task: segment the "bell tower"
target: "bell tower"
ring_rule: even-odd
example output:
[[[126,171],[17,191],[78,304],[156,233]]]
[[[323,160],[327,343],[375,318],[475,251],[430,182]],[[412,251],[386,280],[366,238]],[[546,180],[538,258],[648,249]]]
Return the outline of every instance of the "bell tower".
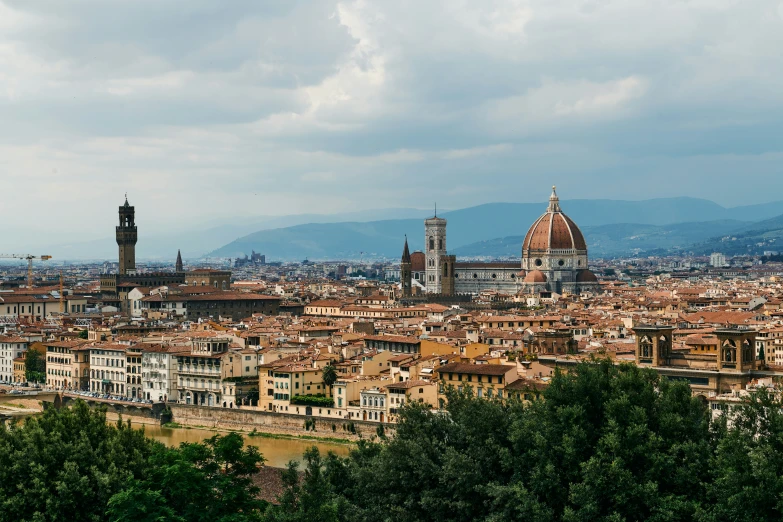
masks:
[[[666,325],[638,325],[633,328],[636,338],[636,363],[640,365],[663,366],[668,366],[670,362],[672,350],[672,344],[674,327]]]
[[[442,218],[437,217],[437,209],[434,216],[425,220],[425,245],[426,265],[425,269],[426,279],[425,281],[427,293],[438,293],[442,292],[442,278],[441,274],[442,258],[447,254],[446,241],[446,230],[447,220]]]
[[[402,297],[411,297],[412,293],[412,263],[407,240],[407,235],[405,240],[403,253],[401,258],[400,271],[400,276],[402,291]]]
[[[132,275],[136,273],[135,264],[135,247],[137,240],[137,228],[135,224],[135,211],[134,207],[129,205],[126,193],[125,204],[119,207],[119,226],[116,227],[116,239],[119,249],[119,275]]]

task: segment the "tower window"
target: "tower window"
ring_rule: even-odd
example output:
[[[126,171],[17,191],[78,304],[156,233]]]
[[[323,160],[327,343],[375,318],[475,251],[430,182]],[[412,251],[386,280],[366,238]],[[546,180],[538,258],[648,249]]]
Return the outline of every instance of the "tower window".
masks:
[[[443,241],[444,240],[440,239],[438,241],[438,249],[441,250],[443,249]]]
[[[536,259],[535,262],[535,266],[539,266],[538,267],[542,266],[543,263],[541,259]]]
[[[430,250],[434,250],[435,248],[435,241],[433,237],[430,237],[429,242],[429,248]]]
[[[563,265],[564,267],[565,261],[561,259],[558,261],[558,265],[562,267]]]

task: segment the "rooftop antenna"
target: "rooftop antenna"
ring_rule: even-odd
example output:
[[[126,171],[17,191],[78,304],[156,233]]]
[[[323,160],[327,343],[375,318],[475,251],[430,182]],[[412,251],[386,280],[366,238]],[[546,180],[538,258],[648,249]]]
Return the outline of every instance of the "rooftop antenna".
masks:
[[[437,217],[437,204],[435,201],[435,210],[434,217]]]

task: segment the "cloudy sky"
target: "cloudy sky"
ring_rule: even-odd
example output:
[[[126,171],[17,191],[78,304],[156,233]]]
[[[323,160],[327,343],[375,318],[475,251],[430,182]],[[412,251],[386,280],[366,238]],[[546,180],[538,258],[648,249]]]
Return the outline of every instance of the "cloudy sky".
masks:
[[[689,195],[711,199],[727,206],[783,199],[783,12],[781,0],[391,0],[324,1],[0,0],[0,161],[7,250],[15,239],[105,235],[125,191],[140,212],[140,223],[164,230],[251,215],[343,212],[381,207],[463,207],[490,201],[544,201],[555,182],[563,199],[604,197],[620,199]]]

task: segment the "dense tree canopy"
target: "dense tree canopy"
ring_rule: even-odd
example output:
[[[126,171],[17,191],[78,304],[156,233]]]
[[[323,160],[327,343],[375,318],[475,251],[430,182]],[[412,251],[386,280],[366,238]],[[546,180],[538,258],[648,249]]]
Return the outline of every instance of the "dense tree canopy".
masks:
[[[46,381],[45,357],[38,351],[33,349],[30,349],[25,352],[25,377],[27,381],[32,382],[42,383]]]
[[[145,437],[143,431],[131,428],[129,423],[108,424],[104,413],[91,411],[84,402],[78,400],[72,408],[59,410],[49,409],[42,416],[29,418],[24,424],[9,428],[0,426],[0,522],[87,521],[198,521],[241,522],[261,519],[266,503],[257,499],[258,491],[249,479],[263,460],[255,447],[243,447],[243,438],[236,434],[214,437],[201,444],[183,444],[178,448],[168,448]]]
[[[783,403],[771,393],[758,393],[735,411],[730,425],[723,419],[711,423],[708,409],[690,393],[688,385],[661,379],[654,371],[602,361],[582,364],[568,374],[556,374],[540,400],[530,404],[473,397],[469,389],[448,392],[447,412],[434,412],[415,402],[402,409],[395,435],[376,441],[362,441],[347,459],[321,454],[314,448],[307,452],[301,474],[293,463],[282,475],[285,488],[276,505],[262,502],[250,478],[264,461],[255,448],[244,446],[240,435],[215,436],[201,444],[184,444],[177,448],[166,448],[125,424],[108,425],[103,414],[92,412],[82,403],[61,411],[51,410],[12,428],[0,428],[0,522],[61,520],[178,522],[203,521],[242,522],[358,521],[366,522],[487,521],[666,521],[693,520],[707,522],[780,520],[783,512]]]
[[[683,520],[722,521],[738,520],[755,521],[780,519],[783,511],[783,415],[780,401],[762,393],[738,411],[732,429],[723,421],[711,423],[708,409],[692,395],[688,385],[662,379],[653,371],[606,361],[582,364],[569,374],[556,374],[542,400],[531,404],[474,398],[469,390],[449,392],[447,413],[435,413],[416,403],[404,408],[395,436],[379,443],[364,442],[347,458],[307,458],[309,482],[288,487],[288,500],[279,507],[288,516],[279,520],[331,520],[318,511],[324,505],[341,520],[376,522],[451,521],[668,521]],[[308,496],[322,499],[316,504],[295,501]]]

